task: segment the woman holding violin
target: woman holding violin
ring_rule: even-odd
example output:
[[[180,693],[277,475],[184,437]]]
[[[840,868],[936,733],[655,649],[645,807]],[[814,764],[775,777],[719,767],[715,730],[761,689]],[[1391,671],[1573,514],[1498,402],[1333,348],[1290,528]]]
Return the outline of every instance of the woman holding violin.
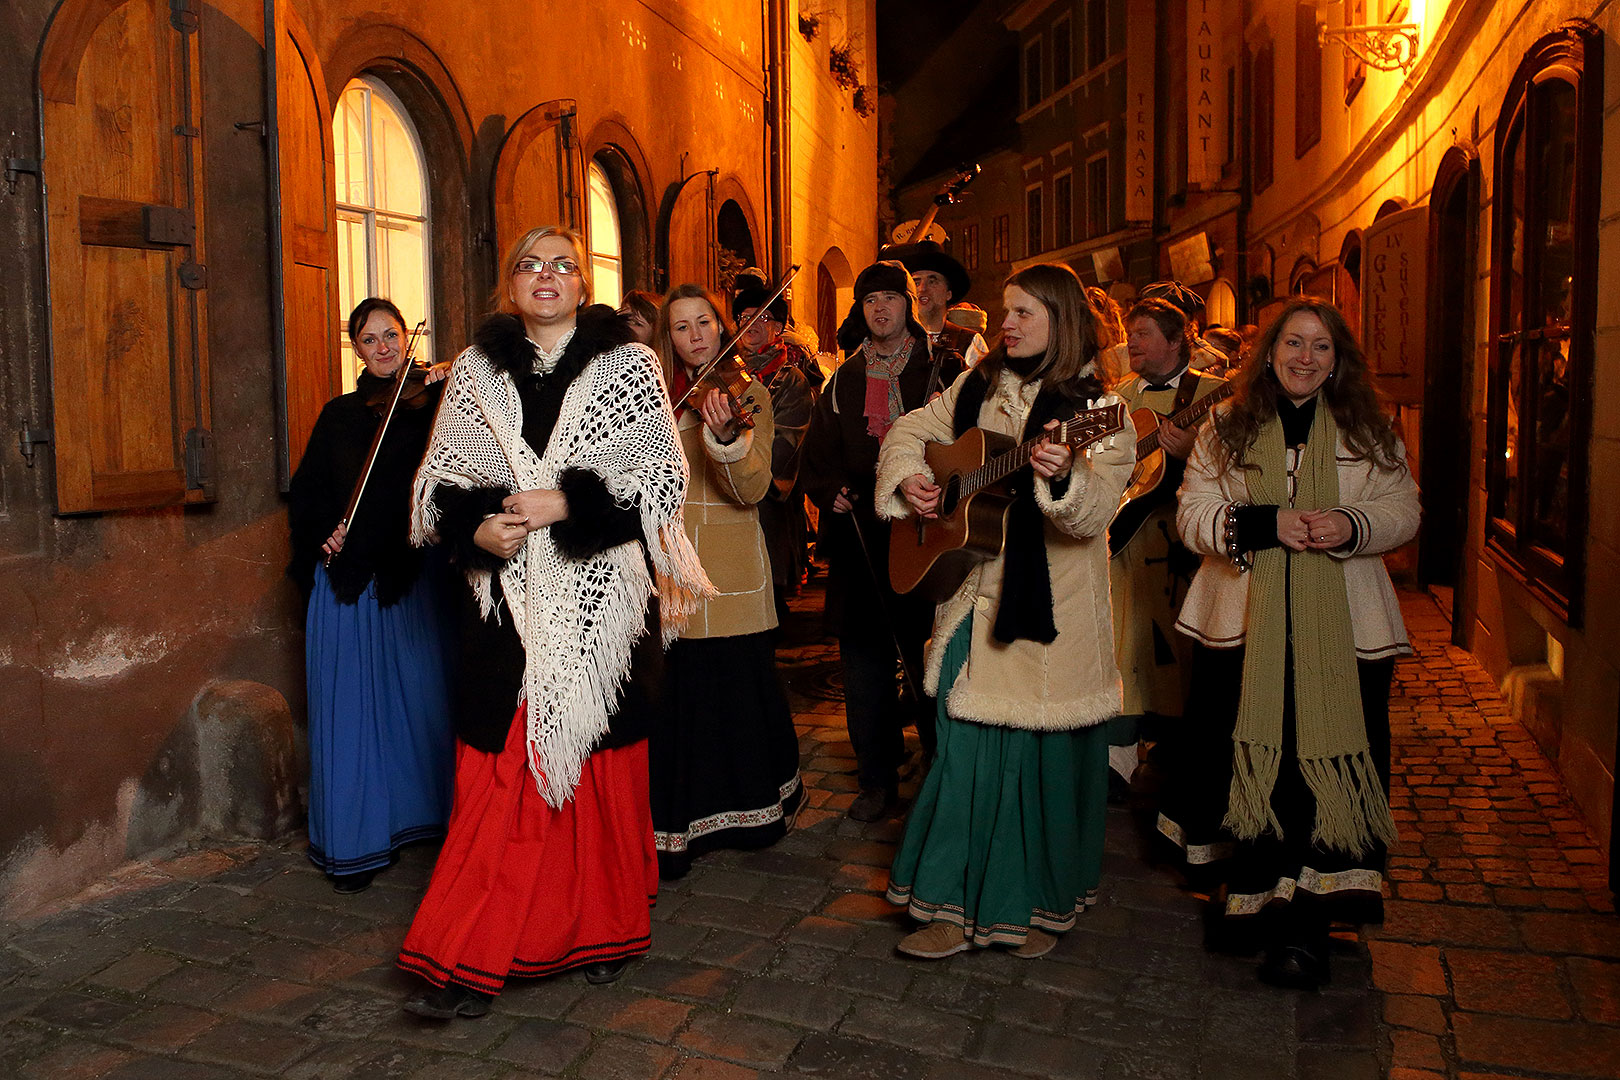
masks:
[[[704,602],[667,654],[664,718],[650,739],[652,812],[661,876],[684,876],[693,857],[720,847],[753,848],[768,846],[784,835],[805,795],[799,778],[797,738],[788,705],[775,670],[770,631],[777,625],[769,559],[756,508],[772,488],[773,415],[768,391],[728,349],[733,334],[717,301],[699,285],[676,286],[665,299],[654,338],[678,412],[678,428],[691,475],[684,512],[686,528],[717,594]],[[726,356],[705,375],[713,360]]]
[[[443,650],[438,560],[409,544],[410,482],[425,448],[442,387],[434,384],[443,374],[409,364],[405,321],[394,303],[371,297],[355,307],[347,325],[355,353],[364,366],[354,391],[329,401],[318,418],[289,490],[289,515],[293,555],[288,571],[307,594],[306,665],[310,752],[309,857],[344,894],[366,888],[402,844],[442,834],[449,808],[452,737]],[[351,499],[374,447],[375,455],[360,503]],[[381,440],[376,438],[398,390],[398,400]]]

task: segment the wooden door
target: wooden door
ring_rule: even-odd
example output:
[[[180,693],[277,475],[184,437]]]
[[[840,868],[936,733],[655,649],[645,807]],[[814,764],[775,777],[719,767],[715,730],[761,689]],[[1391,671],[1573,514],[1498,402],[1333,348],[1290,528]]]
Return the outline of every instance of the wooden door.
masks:
[[[581,229],[580,200],[583,180],[575,129],[576,103],[571,99],[560,99],[536,105],[513,123],[502,143],[494,172],[492,199],[496,226],[497,258],[504,258],[509,246],[532,228],[547,225],[561,225]]]
[[[320,64],[303,23],[284,0],[277,0],[275,15],[275,132],[273,142],[278,174],[280,312],[280,365],[284,383],[284,421],[280,477],[284,489],[297,465],[322,407],[342,389],[342,348],[338,328],[338,284],[332,117]]]
[[[695,282],[712,289],[715,285],[714,246],[714,225],[715,221],[713,175],[693,178],[678,192],[670,214],[667,239],[669,287]]]
[[[41,53],[39,74],[44,126],[51,363],[58,512],[73,513],[202,501],[212,496],[211,442],[208,432],[206,261],[204,255],[200,71],[195,8],[168,0],[68,0],[56,13]]]

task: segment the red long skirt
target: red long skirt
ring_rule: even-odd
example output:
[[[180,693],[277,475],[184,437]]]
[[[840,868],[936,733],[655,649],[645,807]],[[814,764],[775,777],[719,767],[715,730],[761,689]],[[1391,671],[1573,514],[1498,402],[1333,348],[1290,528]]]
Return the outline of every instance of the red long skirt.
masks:
[[[647,742],[595,752],[587,760],[573,798],[561,810],[551,808],[539,795],[527,764],[524,708],[520,704],[504,750],[495,755],[457,743],[455,794],[446,837],[425,895],[396,962],[438,986],[451,982],[496,995],[509,977],[539,977],[586,964],[630,957],[648,951],[658,875],[650,813]]]

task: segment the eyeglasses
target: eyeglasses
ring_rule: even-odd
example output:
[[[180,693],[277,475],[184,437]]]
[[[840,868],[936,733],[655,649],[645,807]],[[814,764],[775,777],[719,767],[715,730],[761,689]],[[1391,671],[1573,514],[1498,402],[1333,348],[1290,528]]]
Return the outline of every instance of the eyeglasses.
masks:
[[[525,258],[518,260],[514,267],[514,274],[537,274],[544,270],[549,270],[556,275],[571,276],[579,273],[579,264],[572,259],[563,257],[549,259]]]

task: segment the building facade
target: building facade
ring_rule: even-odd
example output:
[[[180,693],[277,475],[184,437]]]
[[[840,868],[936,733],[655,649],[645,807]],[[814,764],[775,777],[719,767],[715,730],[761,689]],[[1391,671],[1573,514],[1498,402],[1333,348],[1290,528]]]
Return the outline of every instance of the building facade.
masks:
[[[199,830],[230,834],[297,823],[303,690],[301,603],[282,571],[288,558],[283,492],[322,403],[354,382],[340,321],[357,298],[380,292],[425,324],[428,356],[453,358],[488,308],[501,249],[534,224],[567,223],[587,234],[599,301],[691,280],[721,287],[740,266],[805,266],[792,295],[796,317],[809,323],[852,282],[850,254],[875,247],[876,128],[860,89],[873,70],[871,4],[838,0],[809,9],[793,0],[648,0],[600,5],[530,4],[521,12],[407,0],[17,0],[0,12],[0,108],[6,164],[0,216],[12,262],[0,281],[0,411],[18,430],[0,464],[0,604],[8,613],[0,644],[0,909],[14,913],[72,891],[121,862]]]

